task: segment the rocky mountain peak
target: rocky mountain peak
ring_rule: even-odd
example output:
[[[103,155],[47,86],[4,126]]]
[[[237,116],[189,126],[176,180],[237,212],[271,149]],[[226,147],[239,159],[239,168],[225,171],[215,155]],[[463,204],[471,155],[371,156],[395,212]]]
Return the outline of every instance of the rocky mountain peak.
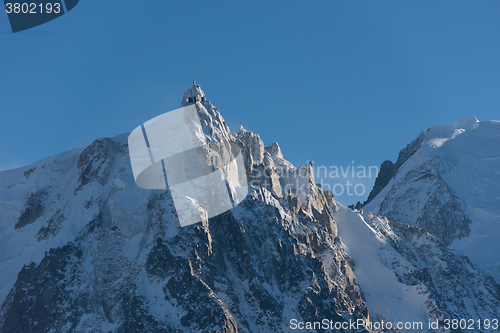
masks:
[[[128,155],[128,148],[122,138],[97,140],[89,145],[0,177],[0,239],[4,245],[0,251],[0,332],[63,332],[114,331],[197,332],[289,332],[289,320],[314,321],[325,318],[336,321],[368,319],[369,315],[346,254],[336,236],[336,227],[329,208],[334,199],[330,195],[328,202],[320,188],[315,185],[311,165],[296,168],[284,159],[277,144],[266,147],[257,134],[241,129],[239,133],[232,133],[217,108],[205,99],[200,87],[194,84],[186,93],[183,102],[195,104],[206,141],[238,143],[245,158],[245,166],[251,186],[248,197],[236,207],[220,215],[186,227],[180,227],[171,195],[168,190],[144,190],[135,184]]]

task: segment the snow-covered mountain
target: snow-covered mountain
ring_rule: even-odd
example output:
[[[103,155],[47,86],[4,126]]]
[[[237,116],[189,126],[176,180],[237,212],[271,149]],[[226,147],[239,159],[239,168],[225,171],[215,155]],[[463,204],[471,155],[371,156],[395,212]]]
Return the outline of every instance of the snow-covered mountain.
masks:
[[[500,234],[500,121],[479,121],[474,117],[466,119],[460,119],[451,125],[431,127],[426,132],[421,134],[401,152],[395,165],[388,161],[384,162],[368,202],[362,209],[383,215],[394,221],[399,221],[423,228],[438,238],[443,243],[465,255],[476,265],[500,282],[500,244],[497,239]]]
[[[420,228],[397,222],[392,222],[382,216],[371,213],[356,212],[342,206],[334,216],[344,247],[354,263],[354,274],[363,291],[372,321],[408,324],[407,330],[394,330],[398,332],[450,332],[446,329],[447,319],[465,319],[475,321],[499,317],[500,300],[499,289],[493,278],[477,270],[465,256],[459,254],[440,243],[437,238]],[[429,329],[428,323],[439,321],[438,329]],[[484,331],[477,326],[471,326],[477,331]],[[389,328],[383,332],[393,332]],[[455,330],[461,332],[466,330]]]
[[[96,140],[89,145],[46,159],[27,167],[0,173],[0,241],[0,332],[154,332],[288,332],[290,320],[313,321],[324,318],[336,321],[368,319],[368,311],[344,250],[340,245],[330,208],[335,206],[332,195],[326,195],[315,185],[311,165],[295,168],[283,158],[278,143],[265,147],[258,135],[240,128],[239,133],[231,133],[219,112],[208,100],[196,103],[206,141],[229,141],[239,143],[244,153],[252,191],[244,202],[230,211],[202,223],[180,228],[169,191],[140,189],[134,182],[127,149],[127,135]],[[306,190],[293,190],[294,180],[299,180]],[[279,169],[284,176],[280,178],[275,171]]]
[[[239,145],[244,155],[251,192],[242,203],[226,213],[190,226],[180,227],[169,190],[143,190],[135,184],[128,154],[127,135],[96,140],[90,144],[22,168],[0,172],[0,332],[331,332],[339,330],[305,326],[325,320],[341,323],[360,320],[421,321],[426,332],[428,319],[498,317],[499,300],[498,287],[493,280],[476,269],[465,257],[446,247],[424,229],[389,220],[376,214],[351,211],[337,203],[331,191],[324,191],[315,182],[311,164],[295,167],[285,160],[277,143],[265,146],[258,135],[241,127],[238,133],[231,132],[216,107],[211,104],[197,85],[186,92],[182,103],[190,103],[193,94],[202,126],[200,134],[209,142],[231,142]],[[388,332],[393,330],[347,326],[345,332]],[[305,329],[293,329],[292,323],[304,323]]]

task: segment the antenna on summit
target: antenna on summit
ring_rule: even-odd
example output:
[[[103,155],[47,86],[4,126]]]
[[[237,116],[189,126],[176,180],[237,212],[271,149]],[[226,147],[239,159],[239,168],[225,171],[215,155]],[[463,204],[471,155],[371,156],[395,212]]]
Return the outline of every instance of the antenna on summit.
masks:
[[[193,86],[196,86],[195,77],[193,77]]]

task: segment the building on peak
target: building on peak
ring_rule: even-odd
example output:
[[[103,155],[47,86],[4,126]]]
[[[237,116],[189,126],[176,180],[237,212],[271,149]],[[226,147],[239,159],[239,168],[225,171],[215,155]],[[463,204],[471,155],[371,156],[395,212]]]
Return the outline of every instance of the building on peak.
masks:
[[[192,104],[194,104],[197,102],[203,102],[206,100],[204,92],[201,90],[200,85],[197,85],[193,76],[193,86],[187,89],[185,93],[184,93],[182,105],[185,106]]]

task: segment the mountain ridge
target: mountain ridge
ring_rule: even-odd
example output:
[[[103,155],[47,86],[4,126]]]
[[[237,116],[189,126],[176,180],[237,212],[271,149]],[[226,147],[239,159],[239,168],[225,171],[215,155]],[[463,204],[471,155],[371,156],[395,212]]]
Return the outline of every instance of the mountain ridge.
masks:
[[[76,332],[99,331],[125,332],[136,331],[174,332],[291,332],[291,320],[314,324],[325,319],[336,322],[416,319],[409,314],[419,308],[420,320],[459,317],[498,316],[498,286],[456,253],[437,243],[436,238],[420,228],[389,220],[375,214],[350,211],[336,202],[332,191],[325,191],[315,182],[312,164],[295,167],[285,160],[277,142],[265,146],[259,136],[241,127],[238,133],[231,132],[217,108],[195,89],[202,100],[195,102],[204,137],[209,141],[229,141],[240,145],[251,190],[246,199],[233,209],[215,217],[190,226],[180,227],[169,191],[141,189],[135,184],[128,155],[126,135],[96,140],[90,144],[40,161],[30,166],[0,173],[0,239],[5,246],[0,251],[0,332]],[[392,282],[378,285],[379,291],[374,291],[371,276],[365,274],[373,266]],[[406,297],[406,289],[415,291],[416,300],[400,312],[391,300]],[[358,327],[344,332],[381,332],[375,327]],[[332,332],[337,330],[319,328],[305,330],[312,332]],[[463,304],[453,299],[454,294],[463,295]],[[364,237],[350,237],[351,228]],[[363,262],[362,254],[370,252],[369,261]],[[441,277],[451,277],[451,283]]]

